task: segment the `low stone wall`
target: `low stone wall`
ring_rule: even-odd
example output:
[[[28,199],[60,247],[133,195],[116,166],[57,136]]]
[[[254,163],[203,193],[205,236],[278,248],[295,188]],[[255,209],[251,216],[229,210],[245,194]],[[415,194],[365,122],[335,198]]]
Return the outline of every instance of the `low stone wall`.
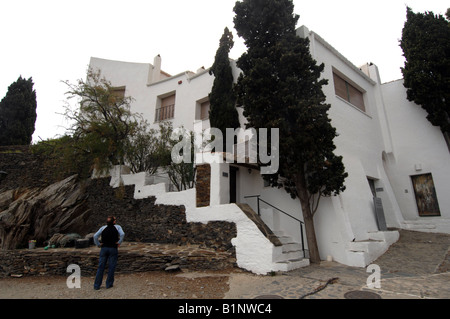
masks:
[[[183,246],[133,243],[125,243],[119,250],[119,258],[116,273],[132,273],[164,270],[170,266],[178,266],[182,269],[196,270],[221,270],[235,267],[236,260],[233,253],[202,248],[196,245]],[[94,276],[97,270],[100,249],[93,247],[84,249],[53,249],[45,250],[41,248],[30,250],[26,249],[16,250],[0,251],[1,266],[0,271],[0,277],[15,276],[60,275],[67,275],[67,268],[71,263],[80,266],[82,276]]]

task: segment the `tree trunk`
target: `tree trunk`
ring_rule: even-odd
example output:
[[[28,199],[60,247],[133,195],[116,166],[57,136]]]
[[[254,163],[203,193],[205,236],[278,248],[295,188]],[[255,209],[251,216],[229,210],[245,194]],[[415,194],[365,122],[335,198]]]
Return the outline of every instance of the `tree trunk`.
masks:
[[[449,151],[450,153],[450,136],[449,132],[443,132],[444,137]]]
[[[315,231],[313,216],[310,205],[309,200],[308,192],[306,186],[306,181],[303,173],[297,175],[296,182],[296,187],[297,191],[301,204],[305,225],[306,235],[308,247],[310,258],[309,258],[311,263],[320,263],[321,262],[317,241]]]

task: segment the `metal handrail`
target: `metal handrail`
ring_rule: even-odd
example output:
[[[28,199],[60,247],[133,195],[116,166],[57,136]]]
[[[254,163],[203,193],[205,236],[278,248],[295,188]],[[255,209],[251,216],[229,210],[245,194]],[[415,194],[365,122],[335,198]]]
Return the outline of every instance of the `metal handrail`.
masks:
[[[257,210],[258,216],[261,216],[260,211],[260,201],[273,208],[293,219],[300,223],[300,229],[302,245],[302,249],[304,256],[305,259],[306,257],[306,252],[304,244],[304,235],[303,230],[304,222],[300,220],[286,212],[276,207],[264,200],[260,198],[262,196],[260,195],[254,195],[250,196],[246,196],[244,197],[245,199],[250,198],[257,198]]]

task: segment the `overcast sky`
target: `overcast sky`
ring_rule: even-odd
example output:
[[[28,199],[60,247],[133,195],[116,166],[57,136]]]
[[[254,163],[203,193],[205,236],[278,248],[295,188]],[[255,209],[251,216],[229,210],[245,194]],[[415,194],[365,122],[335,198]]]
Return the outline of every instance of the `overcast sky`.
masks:
[[[56,114],[63,112],[66,87],[61,81],[68,80],[73,83],[78,79],[84,78],[91,57],[95,57],[132,62],[152,63],[155,55],[160,54],[162,58],[162,69],[172,75],[188,70],[195,71],[202,66],[211,67],[224,28],[228,26],[235,35],[235,46],[229,57],[236,59],[246,50],[241,40],[237,37],[233,23],[235,0],[129,0],[125,1],[111,0],[0,0],[0,100],[6,94],[8,86],[21,75],[26,78],[33,77],[37,94],[38,112],[34,142],[65,133],[63,117]],[[383,83],[402,78],[400,68],[405,62],[398,44],[406,17],[406,4],[416,12],[432,11],[443,15],[450,4],[443,0],[380,0],[376,1],[350,0],[318,0],[314,1],[294,0],[296,13],[300,15],[298,26],[304,25],[317,33],[357,66],[371,61],[379,67]]]

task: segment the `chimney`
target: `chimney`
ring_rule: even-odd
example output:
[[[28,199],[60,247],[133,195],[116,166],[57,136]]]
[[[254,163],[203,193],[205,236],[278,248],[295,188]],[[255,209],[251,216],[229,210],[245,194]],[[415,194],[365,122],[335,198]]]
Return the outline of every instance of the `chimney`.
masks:
[[[159,81],[160,80],[161,68],[161,56],[158,54],[154,59],[153,67],[150,69],[149,80],[149,84],[151,84]]]
[[[360,68],[360,69],[363,73],[369,77],[372,75],[370,75],[369,66],[371,66],[367,63],[363,65]]]
[[[197,73],[197,74],[205,71],[205,67],[203,65],[202,67],[198,69],[196,73]]]

